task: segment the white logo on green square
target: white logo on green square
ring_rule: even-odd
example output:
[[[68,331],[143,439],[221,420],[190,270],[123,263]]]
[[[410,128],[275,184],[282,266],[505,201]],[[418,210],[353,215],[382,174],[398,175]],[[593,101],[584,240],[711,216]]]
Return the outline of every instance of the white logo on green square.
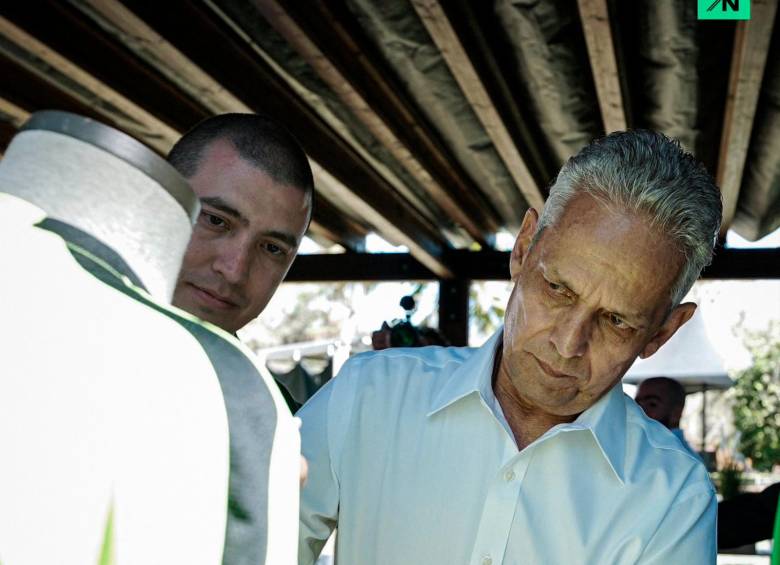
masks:
[[[698,0],[698,19],[703,20],[750,20],[750,0]]]

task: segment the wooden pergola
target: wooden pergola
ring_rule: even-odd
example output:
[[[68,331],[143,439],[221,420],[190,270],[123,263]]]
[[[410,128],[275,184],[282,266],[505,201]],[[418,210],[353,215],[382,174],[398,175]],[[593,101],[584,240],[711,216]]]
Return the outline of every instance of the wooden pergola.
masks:
[[[495,250],[495,233],[516,230],[527,206],[542,207],[549,184],[564,161],[591,139],[615,130],[639,127],[657,129],[681,140],[715,175],[722,190],[725,210],[722,237],[730,228],[752,241],[780,227],[780,40],[776,0],[753,0],[750,21],[698,21],[694,1],[549,0],[525,6],[511,1],[373,0],[218,0],[151,2],[135,0],[71,0],[43,2],[5,2],[0,11],[0,151],[32,111],[55,108],[90,116],[129,133],[164,155],[183,132],[210,115],[227,112],[262,112],[278,116],[300,140],[312,162],[316,183],[315,212],[309,235],[321,243],[342,245],[344,254],[299,256],[287,281],[366,280],[439,280],[441,330],[456,344],[467,341],[469,281],[508,278],[508,253]],[[734,250],[721,247],[705,278],[780,278],[779,250]],[[370,231],[410,250],[408,254],[365,254],[364,240]]]

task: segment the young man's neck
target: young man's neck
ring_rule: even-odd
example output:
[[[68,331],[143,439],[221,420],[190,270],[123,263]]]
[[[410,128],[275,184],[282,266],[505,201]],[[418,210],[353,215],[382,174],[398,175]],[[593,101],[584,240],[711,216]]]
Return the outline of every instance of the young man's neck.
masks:
[[[557,424],[570,422],[574,420],[577,416],[558,416],[547,413],[531,405],[521,397],[510,379],[501,362],[502,356],[502,347],[500,343],[496,353],[492,380],[494,393],[512,432],[518,448],[521,451],[540,437],[548,430]]]

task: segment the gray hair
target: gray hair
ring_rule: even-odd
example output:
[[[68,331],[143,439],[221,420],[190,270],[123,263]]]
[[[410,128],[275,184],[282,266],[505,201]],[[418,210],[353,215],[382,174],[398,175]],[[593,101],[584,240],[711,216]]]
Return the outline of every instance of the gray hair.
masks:
[[[722,207],[720,191],[709,173],[691,154],[684,151],[678,142],[658,132],[646,130],[633,130],[625,132],[616,132],[591,143],[565,163],[552,187],[540,218],[534,240],[538,240],[545,228],[554,224],[560,217],[568,201],[577,194],[586,193],[606,205],[645,217],[651,228],[668,236],[685,259],[684,266],[672,290],[671,307],[681,302],[704,268],[711,262],[722,215]]]

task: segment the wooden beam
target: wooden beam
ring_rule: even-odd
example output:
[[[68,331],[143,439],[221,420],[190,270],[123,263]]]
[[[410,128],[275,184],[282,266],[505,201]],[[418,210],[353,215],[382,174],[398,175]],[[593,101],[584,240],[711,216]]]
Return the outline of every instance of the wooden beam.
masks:
[[[356,87],[383,118],[394,128],[394,132],[426,167],[437,181],[468,213],[469,217],[489,234],[494,234],[503,224],[502,218],[480,188],[473,180],[436,130],[429,125],[427,117],[419,107],[417,102],[408,92],[365,29],[345,3],[325,0],[316,0],[306,5],[307,9],[297,11],[309,21],[308,32],[311,37],[314,29],[317,42],[332,62],[351,78]],[[308,9],[310,5],[317,9]]]
[[[0,121],[7,123],[13,126],[14,128],[19,129],[22,125],[30,117],[30,112],[22,108],[10,101],[0,96]]]
[[[627,126],[626,118],[621,91],[621,86],[607,4],[607,0],[578,0],[579,11],[589,56],[600,109],[605,132],[624,131]]]
[[[104,119],[95,109],[70,96],[54,84],[42,78],[4,55],[0,48],[0,77],[3,77],[2,84],[3,98],[15,105],[31,113],[38,110],[55,108],[61,110],[71,112],[98,120]]]
[[[467,346],[469,330],[469,300],[470,280],[461,278],[439,282],[439,299],[438,304],[439,330],[452,346]]]
[[[436,181],[410,148],[397,136],[390,124],[373,109],[370,104],[353,85],[350,77],[342,73],[326,56],[290,14],[289,7],[275,0],[261,0],[255,3],[262,14],[276,30],[303,58],[349,109],[352,113],[408,172],[431,196],[433,200],[455,223],[460,225],[478,242],[484,246],[487,240],[482,228],[478,226],[442,185]]]
[[[419,280],[437,280],[437,276],[408,253],[384,253],[380,254],[364,253],[345,253],[343,254],[320,254],[298,255],[292,265],[284,282],[322,282],[345,281],[396,281]]]
[[[730,70],[728,94],[726,104],[716,178],[721,190],[723,202],[723,219],[720,236],[724,237],[732,222],[736,209],[757,105],[777,9],[777,0],[754,0],[751,4],[751,20],[737,22]]]
[[[320,194],[315,191],[313,205],[313,216],[309,231],[334,243],[338,243],[349,251],[360,252],[365,251],[365,238],[369,230],[341,213],[338,209]]]
[[[343,254],[298,256],[285,280],[300,282],[360,280],[371,281],[425,280],[438,280],[437,276],[413,258],[410,254],[402,253],[349,253]],[[702,279],[780,279],[780,249],[720,249],[716,254],[713,262],[702,274]],[[473,252],[461,250],[454,250],[447,254],[449,262],[459,278],[474,280],[509,280],[510,252],[487,251]]]
[[[363,206],[370,209],[398,232],[411,252],[430,268],[445,278],[452,274],[442,259],[446,246],[441,237],[365,160],[312,110],[278,75],[260,53],[253,41],[211,3],[207,5],[176,0],[166,3],[165,11],[147,2],[130,0],[124,4],[186,57],[254,110],[284,117],[285,125],[298,138],[309,157],[335,178],[354,200],[347,202],[350,207]]]
[[[162,153],[166,152],[179,136],[178,132],[110,87],[26,32],[4,17],[0,15],[0,50],[4,55],[40,78],[84,104],[91,107],[104,118]]]
[[[495,108],[487,92],[440,4],[437,0],[412,0],[412,4],[434,42],[440,50],[450,70],[483,126],[510,174],[528,204],[539,210],[543,207],[544,199],[539,188],[501,118]],[[515,195],[501,192],[494,195],[505,218],[512,218],[522,209]]]
[[[155,69],[192,98],[199,101],[214,114],[235,112],[248,113],[252,111],[245,103],[190,60],[153,29],[117,0],[70,0],[70,2],[102,29],[131,51],[141,60]]]

